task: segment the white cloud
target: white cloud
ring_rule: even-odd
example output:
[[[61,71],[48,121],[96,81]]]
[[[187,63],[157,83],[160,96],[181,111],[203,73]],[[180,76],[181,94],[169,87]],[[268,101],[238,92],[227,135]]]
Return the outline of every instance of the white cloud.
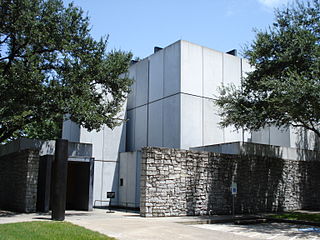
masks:
[[[272,8],[280,6],[288,3],[291,0],[258,0],[260,3],[267,7]]]

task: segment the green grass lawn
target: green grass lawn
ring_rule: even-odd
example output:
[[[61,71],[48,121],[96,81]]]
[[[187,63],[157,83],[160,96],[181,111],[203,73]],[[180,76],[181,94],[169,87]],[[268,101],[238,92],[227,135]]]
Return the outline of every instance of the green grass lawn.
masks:
[[[320,224],[320,214],[313,214],[296,212],[292,212],[290,213],[286,213],[274,215],[269,216],[271,217],[280,219],[297,220],[310,221],[315,222],[319,222]]]
[[[116,240],[114,239],[101,234],[67,222],[21,222],[23,223],[0,224],[0,240],[63,240]]]

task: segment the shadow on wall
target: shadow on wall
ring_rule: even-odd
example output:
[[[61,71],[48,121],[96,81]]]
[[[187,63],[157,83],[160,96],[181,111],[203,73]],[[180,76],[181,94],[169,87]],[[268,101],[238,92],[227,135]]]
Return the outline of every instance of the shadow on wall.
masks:
[[[231,182],[236,182],[238,186],[238,193],[235,199],[235,213],[276,212],[287,211],[299,209],[309,209],[316,210],[320,209],[320,183],[319,179],[320,165],[320,161],[305,161],[301,160],[297,161],[289,160],[273,157],[268,157],[249,155],[219,155],[212,154],[210,158],[210,167],[214,177],[209,177],[212,181],[210,186],[208,206],[209,213],[215,214],[232,213],[232,196],[230,190]],[[281,156],[281,151],[276,155]]]
[[[284,167],[283,159],[249,155],[231,155],[210,153],[209,164],[208,179],[212,179],[208,191],[208,210],[209,214],[221,214],[232,213],[232,195],[230,189],[232,182],[237,183],[238,189],[238,193],[235,199],[235,213],[254,213],[263,211],[267,212],[274,211],[283,211],[285,207],[284,204],[285,200],[286,184],[283,183],[284,179],[283,171]],[[280,156],[283,154],[279,150],[279,148],[275,148],[272,156]]]
[[[298,128],[296,132],[298,136],[298,140],[296,144],[298,159],[308,160],[310,161],[299,161],[298,164],[299,173],[301,180],[299,184],[300,195],[301,199],[302,209],[311,210],[320,210],[320,195],[319,191],[320,187],[320,181],[316,181],[319,179],[320,167],[319,157],[320,143],[320,138],[313,133],[303,128]],[[299,151],[299,148],[310,149],[317,151]]]
[[[160,148],[144,148],[142,160],[141,216],[172,216],[195,215],[232,214],[233,199],[230,188],[232,182],[237,183],[238,193],[235,199],[235,213],[280,212],[301,209],[319,209],[320,190],[320,181],[319,177],[320,167],[320,161],[309,161],[281,159],[283,153],[281,148],[270,146],[269,154],[273,157],[245,154],[239,155],[223,154],[210,152],[194,151]]]
[[[199,156],[195,156],[193,153],[192,156],[188,156],[188,152],[187,154],[186,159],[186,164],[188,176],[185,180],[186,182],[186,214],[189,215],[203,215],[203,213],[201,209],[201,205],[199,209],[199,206],[198,206],[201,201],[202,196],[201,195],[205,190],[206,192],[206,185],[204,182],[204,177],[209,169],[208,169],[200,165],[203,165],[203,161],[201,161]],[[206,212],[206,209],[202,210]],[[202,168],[201,170],[199,169]]]
[[[320,190],[319,192],[320,186],[320,180],[319,182],[320,177],[319,172],[320,174],[320,163],[317,159],[313,161],[300,161],[296,164],[298,164],[298,169],[300,180],[300,181],[297,187],[299,189],[299,193],[301,204],[301,209],[310,210],[320,210]]]
[[[320,149],[320,139],[315,133],[308,130],[304,128],[298,128],[294,130],[297,136],[296,146],[294,146],[298,149],[304,149],[315,150],[319,151]]]

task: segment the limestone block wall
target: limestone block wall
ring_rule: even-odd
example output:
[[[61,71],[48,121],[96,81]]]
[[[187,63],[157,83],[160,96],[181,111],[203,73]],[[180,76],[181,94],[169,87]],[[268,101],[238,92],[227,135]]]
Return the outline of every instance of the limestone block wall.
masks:
[[[231,155],[214,153],[163,148],[155,148],[149,147],[143,149],[141,171],[141,187],[140,212],[142,216],[173,216],[219,214],[230,214],[232,210],[232,196],[230,190],[231,183],[236,182],[238,186],[238,193],[235,199],[235,205],[236,213],[249,213],[279,211],[299,209],[320,209],[320,161],[300,161],[286,160],[279,158],[248,155]]]
[[[10,210],[20,212],[36,212],[37,188],[38,175],[39,161],[39,156],[38,151],[34,150],[24,150],[19,152],[13,153],[6,155],[0,157],[0,209],[6,210]]]

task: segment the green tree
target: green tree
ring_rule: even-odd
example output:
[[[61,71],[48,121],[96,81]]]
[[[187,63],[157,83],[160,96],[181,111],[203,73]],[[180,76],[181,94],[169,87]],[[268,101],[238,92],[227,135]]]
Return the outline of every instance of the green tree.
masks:
[[[316,0],[305,3],[298,2],[281,10],[275,10],[275,22],[266,31],[257,31],[255,39],[251,45],[245,48],[244,54],[254,69],[247,77],[243,79],[240,87],[228,86],[220,88],[220,96],[215,102],[221,108],[222,126],[233,125],[237,128],[243,128],[249,130],[256,130],[269,125],[303,127],[314,132],[320,138],[320,71],[320,0]]]
[[[71,120],[83,126],[89,130],[98,129],[104,124],[112,128],[119,124],[118,113],[125,99],[132,81],[125,76],[132,57],[131,53],[113,50],[109,53],[106,53],[107,37],[97,41],[91,37],[88,17],[84,15],[83,10],[70,4],[65,8],[61,0],[0,0],[0,143],[18,136],[29,134],[33,136],[48,138],[56,137],[59,130],[59,119],[68,114]]]

